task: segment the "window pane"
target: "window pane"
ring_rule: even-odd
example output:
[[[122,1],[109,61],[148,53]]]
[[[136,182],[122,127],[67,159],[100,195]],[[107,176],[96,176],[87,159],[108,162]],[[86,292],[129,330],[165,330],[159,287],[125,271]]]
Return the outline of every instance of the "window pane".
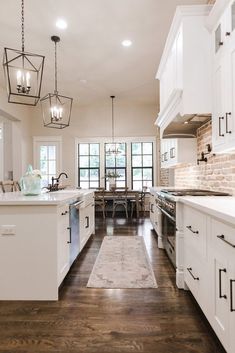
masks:
[[[140,168],[137,169],[133,168],[133,180],[142,180],[142,169]]]
[[[79,144],[79,154],[82,155],[88,155],[89,153],[89,144]]]
[[[117,146],[123,155],[124,154],[126,153],[126,144],[124,143],[119,143],[121,144],[117,144]]]
[[[47,146],[40,146],[40,160],[46,160],[47,158]]]
[[[56,174],[56,162],[54,161],[50,161],[48,162],[49,168],[49,174],[54,175]]]
[[[132,166],[135,167],[141,167],[142,165],[142,160],[141,156],[133,156],[132,159]]]
[[[118,155],[116,158],[116,166],[119,167],[125,167],[126,161],[125,155]]]
[[[80,166],[81,168],[88,167],[89,167],[89,157],[80,157]]]
[[[90,155],[97,155],[98,157],[99,153],[99,144],[90,144]]]
[[[88,180],[89,178],[89,169],[80,169],[80,180],[85,181],[83,180]]]
[[[152,180],[152,168],[144,168],[143,171],[143,179],[146,180]]]
[[[55,160],[56,158],[56,146],[48,146],[49,155],[48,159]]]
[[[47,174],[48,170],[47,165],[47,161],[40,161],[40,169],[42,173],[43,174]]]
[[[112,156],[107,155],[106,158],[106,167],[115,167],[115,158],[116,157]]]
[[[133,190],[142,190],[142,181],[133,181]]]
[[[116,184],[117,187],[125,187],[126,185],[125,186],[125,181],[122,181],[117,179]]]
[[[99,169],[90,169],[90,180],[94,180],[92,181],[97,180],[99,179]]]
[[[80,182],[80,187],[86,189],[90,188],[89,187],[89,182]]]
[[[143,166],[146,167],[152,167],[152,155],[143,155]]]
[[[152,143],[143,143],[143,154],[152,154]]]
[[[90,158],[90,167],[93,168],[95,167],[99,167],[99,156],[93,156],[91,157]]]
[[[132,154],[141,154],[141,143],[132,143]]]
[[[91,182],[90,183],[90,188],[98,188],[99,186],[99,182],[97,181],[93,181]]]
[[[107,143],[105,145],[105,150],[106,152],[112,149],[113,148],[113,144]]]
[[[116,172],[121,176],[117,179],[125,179],[125,169],[116,169]]]

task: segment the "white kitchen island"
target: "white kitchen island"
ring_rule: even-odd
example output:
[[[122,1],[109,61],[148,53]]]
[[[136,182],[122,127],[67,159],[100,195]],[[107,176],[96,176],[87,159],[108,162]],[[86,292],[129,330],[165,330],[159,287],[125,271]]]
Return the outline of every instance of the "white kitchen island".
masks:
[[[20,192],[0,194],[0,300],[58,300],[58,291],[59,287],[70,268],[71,264],[70,253],[74,245],[78,255],[94,230],[94,211],[93,192],[89,190],[64,190],[62,191],[47,193],[36,196],[24,196]],[[70,218],[71,204],[81,200],[79,207],[78,216],[79,214],[77,244],[71,243],[71,216]]]

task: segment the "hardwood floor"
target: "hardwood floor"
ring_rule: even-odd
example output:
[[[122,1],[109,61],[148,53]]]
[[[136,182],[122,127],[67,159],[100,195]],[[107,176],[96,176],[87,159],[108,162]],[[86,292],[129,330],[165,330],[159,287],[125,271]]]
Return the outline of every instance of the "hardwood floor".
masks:
[[[205,318],[190,293],[176,288],[174,270],[170,264],[163,250],[157,249],[156,235],[152,230],[148,219],[131,220],[121,219],[108,219],[104,222],[102,218],[96,220],[96,234],[89,242],[79,258],[75,262],[60,291],[60,300],[56,302],[0,302],[0,353],[38,353],[43,352],[72,353],[128,353],[132,352],[153,353],[225,353]],[[143,235],[159,287],[155,289],[96,289],[86,288],[86,284],[98,253],[104,235]]]

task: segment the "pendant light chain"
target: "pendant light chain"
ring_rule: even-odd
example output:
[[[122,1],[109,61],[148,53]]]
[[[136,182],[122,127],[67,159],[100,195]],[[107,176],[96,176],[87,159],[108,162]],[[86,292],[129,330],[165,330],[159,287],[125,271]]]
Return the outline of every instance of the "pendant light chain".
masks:
[[[22,0],[21,3],[21,22],[22,22],[21,26],[22,42],[22,51],[23,53],[25,48],[24,45],[25,40],[24,35],[24,0]]]
[[[55,40],[55,93],[58,93],[57,86],[57,43]]]
[[[114,97],[112,95],[111,99],[112,97],[112,142],[114,142],[114,112],[113,101]]]

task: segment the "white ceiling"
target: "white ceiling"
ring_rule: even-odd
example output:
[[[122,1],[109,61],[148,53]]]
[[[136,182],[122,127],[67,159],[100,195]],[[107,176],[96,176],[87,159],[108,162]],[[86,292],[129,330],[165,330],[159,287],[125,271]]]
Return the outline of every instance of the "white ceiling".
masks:
[[[122,99],[147,103],[156,103],[158,94],[155,76],[172,18],[177,5],[194,4],[205,4],[207,0],[53,0],[25,0],[25,51],[46,55],[42,94],[53,91],[54,45],[50,40],[51,35],[58,35],[62,38],[58,48],[59,86],[59,92],[73,97],[75,101],[81,104],[85,104],[104,99],[113,94]],[[17,49],[21,48],[20,0],[0,0],[1,9],[0,14],[0,48],[2,53],[5,46]],[[63,31],[55,28],[55,22],[58,17],[64,17],[68,23],[68,28]],[[124,39],[131,39],[133,43],[132,47],[126,48],[122,47],[120,42]],[[0,85],[4,86],[3,71],[0,67]],[[87,80],[86,84],[80,80]]]

